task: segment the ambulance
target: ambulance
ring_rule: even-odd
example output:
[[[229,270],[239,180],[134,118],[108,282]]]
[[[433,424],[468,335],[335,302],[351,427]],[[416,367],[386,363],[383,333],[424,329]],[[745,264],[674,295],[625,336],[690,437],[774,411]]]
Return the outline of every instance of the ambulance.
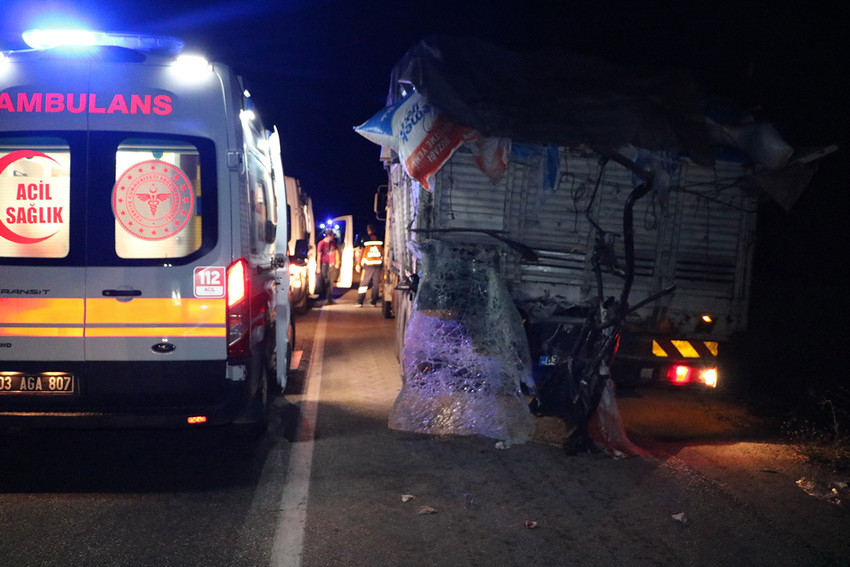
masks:
[[[280,158],[269,153],[278,133],[264,128],[241,78],[228,67],[183,52],[184,44],[176,38],[86,32],[33,30],[23,35],[31,49],[0,53],[0,427],[125,426],[183,426],[246,423],[265,426],[273,392],[284,386],[294,330],[289,311],[286,223],[277,220],[285,206]]]

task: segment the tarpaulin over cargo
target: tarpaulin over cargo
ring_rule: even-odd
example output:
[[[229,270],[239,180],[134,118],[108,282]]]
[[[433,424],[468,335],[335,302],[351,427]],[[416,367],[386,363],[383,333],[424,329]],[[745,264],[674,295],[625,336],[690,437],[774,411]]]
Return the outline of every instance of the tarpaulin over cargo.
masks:
[[[606,60],[559,51],[521,54],[510,52],[473,38],[435,37],[417,43],[393,66],[387,110],[415,91],[455,123],[473,130],[482,138],[499,138],[527,144],[565,146],[587,145],[599,150],[630,145],[642,149],[682,152],[701,165],[711,166],[719,149],[740,153],[740,159],[756,165],[753,186],[766,192],[789,210],[809,181],[812,171],[795,162],[790,164],[794,151],[770,124],[755,122],[752,117],[726,104],[721,107],[710,100],[695,77],[688,70],[619,65]],[[774,175],[780,169],[787,170],[788,175]]]
[[[703,106],[697,82],[685,72],[621,66],[598,59],[561,52],[548,52],[525,55],[506,51],[476,39],[436,37],[415,44],[394,67],[391,76],[390,104],[401,97],[403,88],[410,85],[457,122],[473,128],[486,136],[504,136],[523,143],[570,146],[585,144],[615,147],[626,143],[649,149],[678,149],[710,161],[710,146],[703,118]]]

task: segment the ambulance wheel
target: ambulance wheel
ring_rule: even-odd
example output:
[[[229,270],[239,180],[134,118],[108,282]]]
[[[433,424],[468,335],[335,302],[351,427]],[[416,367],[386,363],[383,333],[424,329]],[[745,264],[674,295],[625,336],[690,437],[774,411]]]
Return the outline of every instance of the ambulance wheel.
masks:
[[[286,367],[286,374],[288,375],[291,371],[291,366],[294,347],[296,336],[295,322],[291,317],[290,319],[288,329],[288,334],[287,349],[285,361]]]
[[[271,377],[267,365],[263,364],[261,373],[254,402],[254,421],[251,428],[256,435],[262,435],[268,428],[270,414],[273,396],[272,397]]]
[[[382,313],[384,318],[393,320],[394,316],[392,308],[392,301],[383,300],[382,305]]]
[[[234,432],[238,439],[245,441],[251,441],[261,438],[268,429],[272,397],[270,393],[270,383],[269,378],[271,374],[266,363],[259,365],[257,380],[257,387],[242,416],[234,422]],[[253,371],[249,370],[249,375]]]

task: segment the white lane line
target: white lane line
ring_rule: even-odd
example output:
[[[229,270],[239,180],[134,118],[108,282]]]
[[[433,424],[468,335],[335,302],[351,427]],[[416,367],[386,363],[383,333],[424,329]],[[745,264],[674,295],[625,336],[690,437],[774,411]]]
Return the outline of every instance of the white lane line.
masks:
[[[282,494],[277,517],[275,534],[269,567],[300,567],[302,560],[304,536],[306,526],[307,510],[314,443],[313,436],[315,429],[323,366],[323,355],[328,316],[326,310],[322,310],[317,326],[309,368],[306,378],[307,382],[306,396],[302,402],[298,439],[293,445],[286,477],[286,483]]]

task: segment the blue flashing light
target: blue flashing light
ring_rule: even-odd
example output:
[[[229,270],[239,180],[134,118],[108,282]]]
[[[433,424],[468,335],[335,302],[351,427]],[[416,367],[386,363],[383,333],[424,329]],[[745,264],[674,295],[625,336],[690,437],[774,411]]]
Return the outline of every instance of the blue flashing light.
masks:
[[[22,36],[27,45],[34,49],[47,49],[59,47],[80,47],[113,46],[128,48],[140,51],[160,53],[170,55],[177,55],[183,50],[185,43],[181,40],[172,37],[108,32],[98,32],[76,29],[63,29],[41,30],[36,29],[23,32]]]

